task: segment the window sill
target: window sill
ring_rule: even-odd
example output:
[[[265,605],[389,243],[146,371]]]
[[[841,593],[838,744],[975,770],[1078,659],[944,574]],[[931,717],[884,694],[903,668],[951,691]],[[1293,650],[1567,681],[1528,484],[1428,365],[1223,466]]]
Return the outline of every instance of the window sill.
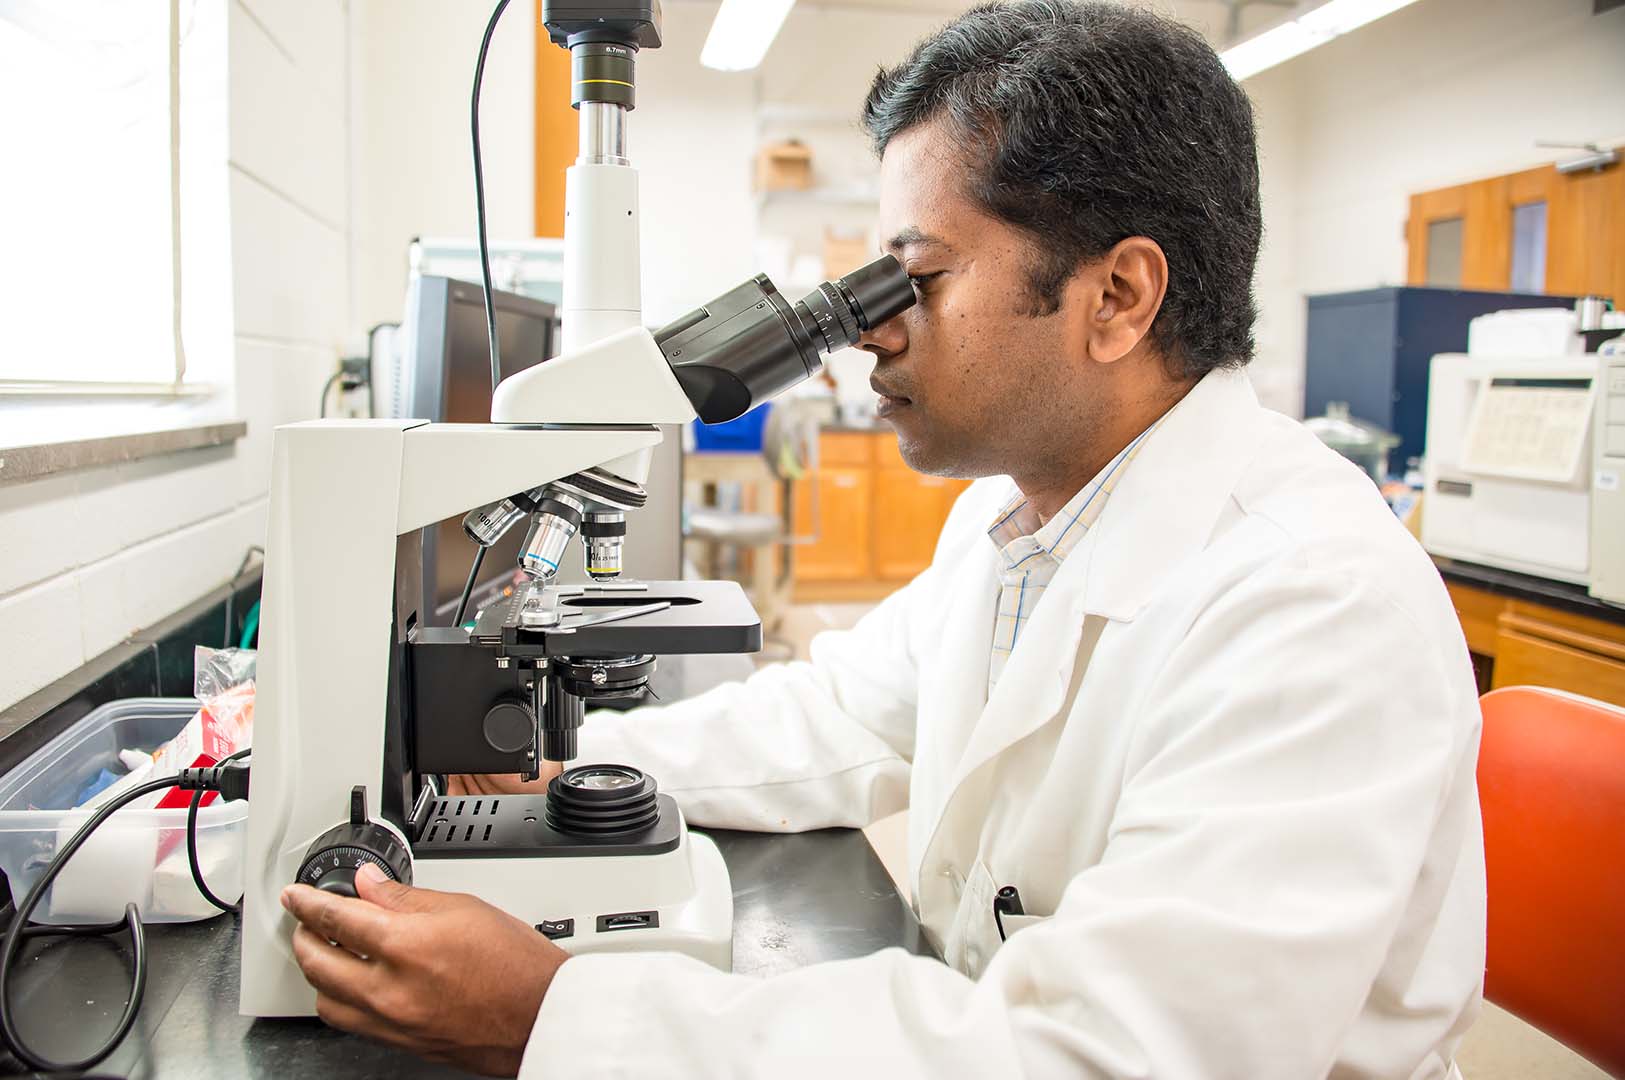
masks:
[[[231,420],[156,431],[41,444],[0,449],[0,486],[30,481],[70,471],[124,463],[151,457],[227,444],[245,436],[247,425],[243,420]]]

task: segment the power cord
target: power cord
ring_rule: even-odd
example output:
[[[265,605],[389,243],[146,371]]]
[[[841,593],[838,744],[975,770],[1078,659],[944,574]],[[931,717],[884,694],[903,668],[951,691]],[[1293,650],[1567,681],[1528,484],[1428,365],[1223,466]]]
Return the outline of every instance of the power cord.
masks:
[[[492,389],[494,394],[500,381],[499,343],[495,315],[488,243],[479,124],[479,100],[486,58],[496,25],[508,5],[509,0],[500,0],[488,22],[478,54],[473,83],[471,107],[471,132],[476,201],[478,238],[484,291],[484,303],[487,322]]]
[[[240,763],[247,750],[232,755],[214,767],[184,769],[176,776],[148,781],[122,793],[101,807],[63,844],[17,908],[0,949],[0,1034],[11,1053],[30,1068],[42,1072],[82,1073],[111,1053],[132,1028],[144,997],[147,969],[144,933],[137,904],[127,903],[123,920],[99,924],[30,926],[29,919],[63,868],[91,834],[118,810],[149,793],[175,788],[197,792],[189,815],[187,837],[189,862],[194,882],[203,896],[228,912],[238,908],[225,905],[206,888],[196,857],[195,813],[203,792],[218,791],[226,801],[248,797],[250,766]],[[112,1035],[88,1056],[72,1062],[56,1062],[34,1051],[16,1030],[9,997],[10,976],[23,941],[33,937],[60,936],[105,936],[128,928],[132,949],[132,977],[130,997]]]
[[[461,594],[452,626],[462,626],[468,604],[487,548],[483,546],[476,546],[474,557],[463,590]]]
[[[336,371],[325,382],[321,392],[319,412],[319,418],[326,418],[329,398],[333,387],[343,376],[342,371]]]
[[[341,359],[339,369],[330,376],[324,384],[321,394],[319,417],[326,418],[329,399],[333,385],[338,382],[342,393],[349,393],[365,385],[369,388],[369,413],[371,409],[371,368],[372,358],[370,344],[367,357],[350,357]]]
[[[196,826],[202,801],[210,789],[199,787],[194,792],[189,804],[186,832],[187,853],[191,875],[196,888],[205,900],[223,912],[234,913],[241,911],[241,899],[236,903],[228,903],[220,899],[206,884],[197,856]],[[252,749],[246,749],[227,756],[215,768],[222,769],[250,754]],[[245,783],[244,792],[246,797],[246,770],[243,775]],[[229,801],[231,796],[224,796]]]

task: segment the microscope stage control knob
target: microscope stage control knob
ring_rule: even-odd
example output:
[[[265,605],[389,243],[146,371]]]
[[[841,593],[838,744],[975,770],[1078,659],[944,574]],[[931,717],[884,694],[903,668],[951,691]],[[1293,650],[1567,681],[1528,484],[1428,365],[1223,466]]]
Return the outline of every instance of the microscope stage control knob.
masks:
[[[401,838],[393,829],[367,819],[364,787],[359,786],[352,790],[350,820],[329,830],[316,839],[307,850],[296,877],[296,882],[350,897],[356,896],[355,875],[364,863],[373,863],[392,879],[409,885],[412,879],[410,854]]]

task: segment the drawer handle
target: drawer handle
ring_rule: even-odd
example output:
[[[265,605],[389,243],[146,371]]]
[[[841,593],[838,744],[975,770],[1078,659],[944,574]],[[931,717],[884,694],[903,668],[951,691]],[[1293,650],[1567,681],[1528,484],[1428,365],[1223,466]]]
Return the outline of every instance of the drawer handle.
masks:
[[[835,486],[843,488],[852,488],[858,486],[859,481],[857,477],[843,475],[834,477],[832,479]]]

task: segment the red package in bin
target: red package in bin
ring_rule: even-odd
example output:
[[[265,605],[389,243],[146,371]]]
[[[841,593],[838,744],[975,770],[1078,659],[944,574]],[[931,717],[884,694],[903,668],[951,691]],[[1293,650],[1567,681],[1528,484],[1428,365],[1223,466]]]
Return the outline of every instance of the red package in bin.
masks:
[[[180,733],[149,755],[134,751],[120,753],[130,772],[83,804],[86,809],[101,805],[133,786],[159,776],[176,774],[184,767],[210,767],[230,754],[251,746],[254,692],[254,682],[247,681],[211,697],[189,720]],[[129,805],[138,809],[187,807],[192,792],[171,788],[160,792],[153,792]],[[215,793],[209,793],[205,803],[213,799]]]

